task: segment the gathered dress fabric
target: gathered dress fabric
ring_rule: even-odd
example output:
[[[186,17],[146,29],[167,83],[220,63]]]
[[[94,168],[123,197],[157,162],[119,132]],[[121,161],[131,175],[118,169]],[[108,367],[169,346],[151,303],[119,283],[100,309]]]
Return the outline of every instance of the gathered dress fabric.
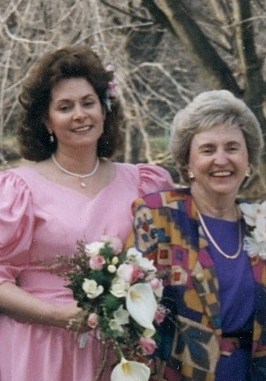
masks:
[[[136,165],[115,163],[116,174],[113,180],[92,199],[78,192],[50,181],[41,175],[32,167],[22,167],[3,171],[0,175],[0,283],[11,282],[36,297],[56,305],[73,302],[72,291],[66,287],[66,281],[61,277],[51,272],[50,268],[42,263],[53,259],[58,255],[73,256],[78,239],[90,243],[98,240],[104,235],[119,237],[124,242],[130,234],[132,227],[131,203],[137,198],[161,189],[169,189],[173,187],[171,178],[167,171],[155,166],[142,164]],[[101,361],[102,347],[91,330],[84,347],[80,341],[81,337],[74,332],[59,328],[38,324],[19,322],[4,313],[0,313],[0,381],[93,381]],[[101,381],[109,381],[111,369],[106,366]]]

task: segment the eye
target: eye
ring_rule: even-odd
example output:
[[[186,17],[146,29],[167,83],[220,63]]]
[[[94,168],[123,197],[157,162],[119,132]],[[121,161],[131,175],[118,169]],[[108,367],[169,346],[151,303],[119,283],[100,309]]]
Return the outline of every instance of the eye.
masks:
[[[232,146],[231,144],[228,148],[228,151],[231,152],[239,151],[237,150],[239,149],[238,145],[234,144]]]
[[[200,152],[204,154],[212,154],[214,151],[214,147],[208,146],[204,147],[203,146]]]
[[[84,107],[91,107],[95,105],[96,101],[95,97],[91,96],[86,96],[88,97],[84,97],[81,102],[81,105]]]
[[[62,112],[66,112],[70,110],[71,109],[71,105],[69,104],[62,104],[58,106],[58,110]]]
[[[87,100],[83,102],[83,106],[85,107],[89,107],[93,106],[95,102],[91,100]]]

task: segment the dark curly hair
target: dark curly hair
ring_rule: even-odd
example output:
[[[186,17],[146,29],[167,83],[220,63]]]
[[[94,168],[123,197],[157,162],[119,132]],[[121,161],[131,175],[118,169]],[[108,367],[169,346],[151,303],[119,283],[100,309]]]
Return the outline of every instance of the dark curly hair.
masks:
[[[55,85],[62,79],[81,77],[87,79],[93,87],[103,107],[106,107],[104,101],[107,95],[108,84],[113,78],[113,72],[106,70],[98,56],[89,47],[76,45],[66,47],[44,54],[31,69],[29,74],[22,86],[22,90],[19,96],[19,101],[23,108],[22,113],[22,121],[17,130],[21,153],[25,159],[35,161],[41,161],[50,157],[57,149],[57,141],[55,136],[53,144],[50,142],[49,135],[45,122],[48,116],[49,105],[51,100],[51,92]],[[104,131],[98,142],[97,153],[99,157],[112,157],[115,151],[122,143],[119,128],[123,118],[122,108],[118,100],[112,97],[111,102],[111,110],[106,110],[106,118],[104,124]]]

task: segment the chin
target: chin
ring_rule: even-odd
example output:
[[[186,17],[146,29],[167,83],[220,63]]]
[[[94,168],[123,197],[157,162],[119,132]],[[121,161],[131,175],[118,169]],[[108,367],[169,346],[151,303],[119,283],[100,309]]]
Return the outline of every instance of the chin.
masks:
[[[235,188],[236,187],[230,187],[227,185],[223,186],[212,188],[212,192],[222,196],[223,195],[232,195],[232,197],[236,197],[235,196],[239,190],[239,187]]]

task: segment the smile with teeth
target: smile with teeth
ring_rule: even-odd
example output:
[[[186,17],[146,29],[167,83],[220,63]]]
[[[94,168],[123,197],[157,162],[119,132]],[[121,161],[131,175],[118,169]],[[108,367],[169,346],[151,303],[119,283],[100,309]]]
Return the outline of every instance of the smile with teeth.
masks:
[[[231,176],[233,172],[231,171],[209,171],[209,175],[213,177],[224,177]]]
[[[93,126],[87,125],[85,126],[83,126],[73,129],[74,132],[81,132],[90,130],[92,127]]]

